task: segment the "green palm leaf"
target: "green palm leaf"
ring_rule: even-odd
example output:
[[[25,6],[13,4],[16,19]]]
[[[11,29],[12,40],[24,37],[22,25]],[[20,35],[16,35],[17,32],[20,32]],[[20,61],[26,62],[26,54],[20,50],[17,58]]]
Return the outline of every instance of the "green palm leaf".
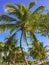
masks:
[[[24,30],[23,33],[23,37],[28,47],[28,41],[27,36]]]
[[[10,29],[14,26],[15,26],[15,24],[11,24],[5,23],[7,24],[2,23],[1,25],[0,23],[0,32],[4,32]]]
[[[14,15],[20,18],[21,14],[20,13],[20,6],[16,4],[15,5],[11,4],[7,4],[9,5],[6,5],[5,10],[6,11],[10,14]]]
[[[4,47],[5,44],[2,42],[0,42],[0,46]]]
[[[31,2],[29,5],[28,9],[30,10],[35,4],[35,2]]]
[[[44,10],[45,8],[45,6],[41,6],[37,8],[33,13],[39,13],[39,12]]]
[[[0,15],[0,20],[1,20],[8,22],[6,21],[10,22],[15,21],[17,20],[9,16],[2,14],[4,15]]]

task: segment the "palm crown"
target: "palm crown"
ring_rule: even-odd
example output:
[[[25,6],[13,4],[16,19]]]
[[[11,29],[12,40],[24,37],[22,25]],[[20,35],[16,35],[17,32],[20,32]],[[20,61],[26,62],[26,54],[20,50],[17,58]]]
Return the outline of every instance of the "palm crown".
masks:
[[[37,31],[39,32],[40,31],[43,34],[43,33],[47,33],[48,34],[47,29],[48,29],[48,16],[49,16],[49,14],[47,15],[46,14],[40,14],[39,12],[41,12],[44,9],[44,6],[41,6],[39,7],[33,13],[30,10],[35,5],[35,2],[32,2],[29,4],[29,7],[27,8],[24,5],[17,5],[17,4],[15,4],[13,5],[13,4],[8,4],[8,5],[6,5],[6,7],[5,7],[5,11],[7,11],[8,12],[9,16],[4,14],[3,15],[0,15],[0,19],[1,21],[5,21],[2,24],[0,24],[0,30],[2,30],[2,32],[8,30],[9,28],[12,33],[14,30],[18,30],[18,29],[22,31],[23,29],[24,33],[25,33],[25,31],[28,32],[32,31],[32,32],[37,32]],[[14,15],[13,19],[10,15]],[[40,30],[38,31],[38,30]],[[15,18],[14,18],[15,17]]]

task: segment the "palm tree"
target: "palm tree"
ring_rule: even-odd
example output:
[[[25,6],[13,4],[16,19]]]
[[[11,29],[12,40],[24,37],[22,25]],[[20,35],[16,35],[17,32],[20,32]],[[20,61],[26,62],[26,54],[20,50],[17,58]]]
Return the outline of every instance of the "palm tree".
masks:
[[[32,57],[35,61],[36,59],[36,62],[40,61],[38,62],[41,63],[39,62],[44,63],[48,57],[49,55],[47,53],[49,52],[49,48],[48,50],[46,45],[45,47],[42,42],[41,44],[40,42],[39,46],[36,46],[35,40],[32,45],[32,48],[29,48],[31,58]]]
[[[42,62],[43,61],[47,61],[45,60],[49,57],[49,53],[48,55],[49,51],[48,46],[49,48],[49,46],[46,45],[45,47],[43,43],[40,43],[41,49],[40,47],[41,55],[42,55],[40,61]]]
[[[22,54],[20,50],[20,48],[21,47],[17,46],[17,40],[15,40],[14,36],[10,36],[9,38],[6,38],[5,46],[4,47],[4,51],[8,53],[9,51],[9,54],[7,55],[4,55],[3,59],[4,58],[7,63],[8,61],[8,64],[13,63],[14,61],[14,63],[23,61]],[[26,56],[26,52],[24,52],[25,57]],[[6,58],[4,57],[6,56]],[[21,59],[21,60],[20,61],[20,59]]]
[[[35,37],[35,33],[41,33],[43,35],[49,35],[49,30],[48,32],[49,25],[48,27],[49,23],[48,21],[49,21],[48,15],[49,17],[49,14],[41,14],[41,13],[44,9],[46,7],[42,6],[38,7],[34,12],[31,12],[30,10],[35,4],[35,2],[31,2],[28,7],[27,9],[22,3],[22,5],[14,4],[10,4],[6,5],[5,9],[6,13],[7,11],[9,15],[4,15],[6,14],[0,15],[1,24],[0,22],[0,28],[1,32],[3,32],[10,29],[11,36],[15,34],[15,36],[17,32],[20,31],[21,31],[20,42],[20,46],[22,54],[22,56],[26,64],[27,65],[28,65],[28,63],[24,55],[22,45],[22,37],[26,42],[28,46],[28,37],[26,36],[30,35],[29,36],[32,40],[35,39],[34,35]],[[13,18],[12,16],[13,14]],[[11,15],[11,16],[10,17],[10,15]],[[13,34],[13,32],[14,32],[14,33]]]
[[[15,61],[16,57],[15,57],[17,53],[20,53],[19,48],[16,43],[17,43],[17,39],[16,41],[15,39],[12,35],[11,37],[9,36],[10,37],[6,38],[4,49],[4,53],[5,51],[3,59],[5,59],[3,60],[9,63],[11,63],[12,62],[13,64],[13,60],[15,63],[16,59]]]

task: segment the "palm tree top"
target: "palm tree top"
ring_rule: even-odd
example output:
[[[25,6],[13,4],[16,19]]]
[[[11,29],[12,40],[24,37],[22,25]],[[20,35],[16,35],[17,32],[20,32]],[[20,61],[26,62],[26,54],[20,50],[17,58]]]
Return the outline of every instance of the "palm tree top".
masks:
[[[9,30],[9,28],[11,33],[13,33],[14,31],[16,31],[15,34],[17,31],[20,31],[20,30],[23,31],[23,36],[26,36],[24,37],[26,41],[27,39],[26,37],[27,37],[27,33],[26,32],[29,32],[29,34],[32,34],[32,33],[40,33],[45,36],[45,35],[49,35],[49,31],[48,28],[49,28],[48,24],[49,25],[49,18],[48,18],[49,14],[42,14],[39,12],[44,11],[45,8],[44,6],[39,6],[34,12],[31,12],[31,10],[30,10],[32,7],[35,6],[35,2],[31,2],[29,5],[27,9],[23,4],[22,5],[18,5],[18,4],[8,4],[5,7],[6,12],[10,15],[5,15],[4,13],[3,15],[0,15],[0,21],[1,21],[1,24],[0,24],[0,30],[2,32],[6,31],[6,30]],[[12,15],[14,15],[14,17],[12,17]],[[11,16],[10,16],[11,15]],[[32,35],[31,35],[32,36]],[[26,42],[27,42],[27,41]]]

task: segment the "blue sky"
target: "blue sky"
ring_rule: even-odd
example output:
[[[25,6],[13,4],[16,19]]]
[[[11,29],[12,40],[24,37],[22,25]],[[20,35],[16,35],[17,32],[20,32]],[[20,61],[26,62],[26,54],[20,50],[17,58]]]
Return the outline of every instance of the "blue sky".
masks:
[[[0,0],[0,14],[6,14],[6,12],[4,10],[5,5],[10,3],[13,4],[15,3],[20,4],[25,4],[26,6],[27,7],[30,1],[33,1],[31,0]],[[35,7],[30,10],[33,11],[39,6],[44,5],[46,8],[46,10],[49,10],[49,0],[36,0],[36,6],[33,6]],[[49,38],[48,37],[44,37],[40,35],[36,35],[39,41],[45,42],[44,43],[45,45],[49,45]],[[8,31],[4,33],[0,33],[0,41],[2,41],[2,43],[9,34],[9,31]]]

